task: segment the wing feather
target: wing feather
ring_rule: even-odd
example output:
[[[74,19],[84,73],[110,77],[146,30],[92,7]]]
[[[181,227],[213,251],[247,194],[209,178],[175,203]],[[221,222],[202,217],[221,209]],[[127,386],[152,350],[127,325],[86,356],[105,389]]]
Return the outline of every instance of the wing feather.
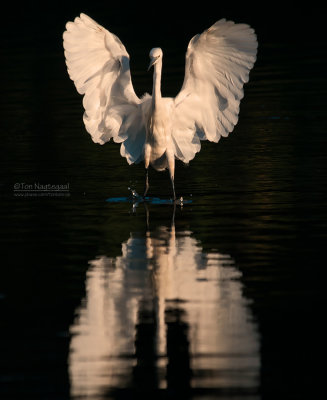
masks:
[[[204,32],[193,37],[189,43],[186,55],[185,74],[184,82],[181,90],[175,99],[175,105],[173,139],[176,146],[175,156],[185,162],[189,162],[200,149],[200,140],[207,140],[217,142],[222,136],[226,137],[234,128],[238,120],[239,108],[240,101],[243,97],[243,85],[249,80],[249,73],[256,59],[257,41],[254,30],[245,24],[239,24],[221,19]]]
[[[129,56],[124,46],[117,36],[107,30],[85,14],[80,14],[74,21],[66,23],[66,30],[63,35],[65,54],[67,67],[70,78],[74,81],[77,91],[84,96],[83,105],[85,110],[83,121],[94,142],[103,144],[113,138],[114,142],[122,143],[122,150],[129,163],[142,159],[142,149],[140,144],[145,142],[145,126],[143,120],[144,103],[148,98],[139,99],[134,90],[131,80],[129,60]],[[134,122],[137,128],[133,132],[133,140],[129,139],[129,145],[123,146],[123,142],[131,135],[131,126]],[[130,144],[135,142],[135,148]]]

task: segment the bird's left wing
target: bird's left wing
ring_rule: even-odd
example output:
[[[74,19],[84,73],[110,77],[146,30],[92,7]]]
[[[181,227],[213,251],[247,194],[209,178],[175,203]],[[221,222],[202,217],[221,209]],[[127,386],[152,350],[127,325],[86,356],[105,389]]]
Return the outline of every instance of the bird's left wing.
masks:
[[[183,86],[175,100],[174,119],[172,136],[175,146],[175,156],[185,162],[190,161],[200,149],[200,140],[207,140],[217,142],[221,136],[227,136],[232,131],[238,120],[239,104],[243,96],[243,85],[248,81],[249,73],[256,59],[257,41],[254,31],[247,25],[221,19],[204,32],[193,37],[188,46],[186,57],[185,76]]]
[[[90,134],[94,142],[103,144],[112,138],[116,142],[122,142],[121,154],[126,157],[129,163],[138,162],[142,157],[142,153],[145,136],[145,128],[142,116],[142,109],[147,106],[147,98],[139,99],[134,90],[131,80],[129,61],[129,55],[124,46],[117,36],[111,33],[85,14],[81,14],[80,17],[76,17],[74,21],[66,23],[66,30],[63,35],[66,63],[70,77],[74,82],[78,92],[84,95],[83,104],[85,111],[83,119],[87,130]]]

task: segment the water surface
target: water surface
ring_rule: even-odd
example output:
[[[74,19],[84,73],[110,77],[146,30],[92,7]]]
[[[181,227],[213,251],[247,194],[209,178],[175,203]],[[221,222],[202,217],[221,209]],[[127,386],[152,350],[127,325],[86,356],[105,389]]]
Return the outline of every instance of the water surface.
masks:
[[[112,399],[131,398],[140,392],[144,398],[162,398],[309,399],[321,383],[319,358],[325,342],[319,335],[323,313],[321,309],[326,236],[326,63],[322,46],[314,42],[261,44],[256,66],[246,87],[239,122],[232,134],[217,144],[203,143],[202,150],[187,167],[177,163],[176,180],[177,195],[192,199],[191,203],[176,207],[174,219],[172,204],[140,204],[134,208],[128,203],[109,203],[105,199],[127,197],[131,186],[142,193],[144,173],[142,166],[130,166],[119,156],[119,147],[112,143],[102,147],[93,144],[83,125],[81,101],[67,75],[60,42],[61,26],[52,42],[37,32],[47,19],[24,34],[14,36],[15,46],[5,46],[0,67],[4,79],[0,107],[4,116],[1,143],[1,270],[0,293],[1,325],[0,398],[67,399],[85,398]],[[128,50],[132,49],[133,80],[138,94],[151,90],[151,77],[146,74],[148,49],[162,38],[167,62],[164,66],[164,93],[175,95],[182,84],[184,44],[173,35],[165,37],[154,36],[150,47],[148,36],[136,39],[132,28],[116,23],[116,33],[130,41]],[[150,171],[150,196],[170,199],[170,184],[168,174]],[[15,186],[39,184],[69,185],[69,193],[17,193]]]

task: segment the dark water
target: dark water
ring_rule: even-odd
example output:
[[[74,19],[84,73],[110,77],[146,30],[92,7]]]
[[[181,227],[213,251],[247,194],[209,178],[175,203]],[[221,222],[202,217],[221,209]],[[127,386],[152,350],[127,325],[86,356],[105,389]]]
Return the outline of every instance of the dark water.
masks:
[[[204,143],[201,151],[188,166],[177,164],[176,193],[188,200],[183,207],[166,204],[133,204],[126,202],[106,202],[108,198],[127,197],[130,187],[142,192],[144,172],[142,166],[129,167],[119,154],[119,147],[112,143],[102,147],[94,144],[83,128],[81,101],[67,75],[58,36],[47,37],[36,44],[38,29],[34,26],[27,37],[17,35],[6,43],[1,70],[4,79],[0,104],[2,117],[1,160],[1,239],[2,249],[0,291],[1,329],[0,354],[0,399],[131,399],[136,397],[173,399],[311,399],[321,383],[320,353],[326,342],[322,334],[326,230],[326,59],[321,44],[264,41],[259,48],[258,60],[245,91],[239,123],[230,137],[216,144]],[[160,43],[148,44],[148,38],[138,41],[129,27],[116,23],[116,33],[121,36],[132,56],[133,80],[138,94],[151,90],[151,77],[146,72],[148,49]],[[167,95],[177,94],[182,82],[184,44],[172,37],[161,37],[167,50],[164,61],[163,92]],[[168,174],[150,171],[151,195],[169,200],[170,186]],[[50,21],[50,26],[59,36],[62,21]],[[45,185],[61,185],[56,192]]]

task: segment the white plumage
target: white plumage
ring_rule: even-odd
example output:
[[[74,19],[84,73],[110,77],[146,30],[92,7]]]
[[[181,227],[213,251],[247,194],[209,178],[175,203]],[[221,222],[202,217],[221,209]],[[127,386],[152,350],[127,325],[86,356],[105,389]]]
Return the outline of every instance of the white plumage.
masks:
[[[85,111],[83,118],[86,128],[95,143],[104,144],[112,138],[116,142],[121,143],[121,155],[125,157],[129,164],[145,161],[146,172],[150,164],[157,170],[169,169],[175,199],[174,182],[175,158],[188,163],[201,148],[200,140],[218,141],[221,136],[226,137],[232,131],[238,120],[239,104],[243,96],[243,85],[248,81],[249,73],[256,59],[257,43],[255,32],[247,25],[221,19],[204,32],[193,37],[189,43],[186,55],[185,76],[181,92],[174,98],[161,98],[162,49],[153,48],[150,53],[151,64],[154,68],[152,96],[146,94],[140,99],[135,93],[131,79],[128,53],[119,38],[101,26],[85,14],[82,14],[72,22],[68,22],[63,36],[66,61],[68,72],[79,93],[84,95],[83,104]],[[146,175],[146,186],[145,195],[148,189],[148,180]]]

